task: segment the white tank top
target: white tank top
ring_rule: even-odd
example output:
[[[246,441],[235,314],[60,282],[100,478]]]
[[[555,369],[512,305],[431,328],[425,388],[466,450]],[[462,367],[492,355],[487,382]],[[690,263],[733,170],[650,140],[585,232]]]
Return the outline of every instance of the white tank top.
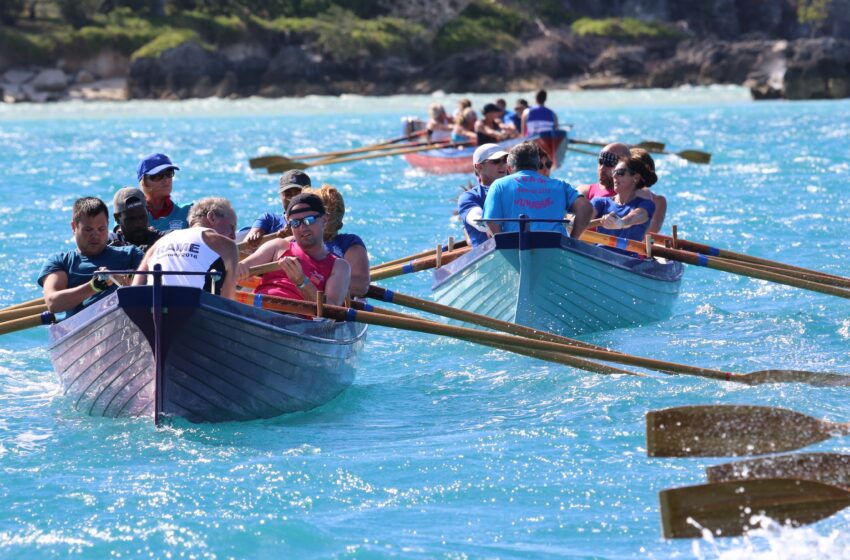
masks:
[[[208,228],[195,227],[173,231],[162,238],[157,244],[154,254],[149,258],[148,265],[151,271],[157,263],[161,265],[164,271],[182,271],[205,272],[209,271],[212,264],[221,256],[204,243],[202,235],[203,231],[213,231]],[[186,286],[203,288],[207,277],[200,275],[163,275],[163,285]],[[153,284],[153,275],[148,275],[148,284]]]

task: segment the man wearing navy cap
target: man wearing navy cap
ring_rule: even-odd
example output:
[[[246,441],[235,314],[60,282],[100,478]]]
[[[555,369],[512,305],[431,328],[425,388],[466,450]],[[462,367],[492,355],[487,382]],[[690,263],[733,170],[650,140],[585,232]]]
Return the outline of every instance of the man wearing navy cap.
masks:
[[[174,172],[180,168],[173,164],[167,154],[155,153],[144,158],[139,164],[137,170],[137,178],[139,185],[145,196],[150,225],[159,231],[166,232],[182,229],[189,227],[188,215],[192,205],[179,206],[171,200]]]
[[[144,251],[165,234],[148,225],[148,217],[144,195],[141,190],[135,187],[125,187],[116,192],[113,200],[114,214],[116,225],[110,234],[109,245],[116,247],[133,245]]]

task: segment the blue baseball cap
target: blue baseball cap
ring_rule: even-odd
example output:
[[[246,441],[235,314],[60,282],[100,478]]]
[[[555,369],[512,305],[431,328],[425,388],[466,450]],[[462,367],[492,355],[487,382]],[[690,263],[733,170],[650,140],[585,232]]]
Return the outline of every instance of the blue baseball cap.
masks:
[[[137,170],[137,180],[141,181],[144,175],[154,175],[168,169],[172,169],[179,170],[180,168],[174,165],[168,156],[160,153],[154,153],[144,158],[139,164]]]

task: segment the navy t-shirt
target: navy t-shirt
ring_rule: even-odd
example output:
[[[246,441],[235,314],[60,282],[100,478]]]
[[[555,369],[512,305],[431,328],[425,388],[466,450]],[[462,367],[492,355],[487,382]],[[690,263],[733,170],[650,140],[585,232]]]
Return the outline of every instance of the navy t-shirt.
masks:
[[[337,257],[342,258],[347,250],[351,247],[357,245],[365,247],[363,240],[358,235],[341,233],[339,234],[331,240],[326,242],[325,245],[326,249]]]
[[[136,270],[144,257],[144,252],[132,245],[120,247],[107,246],[98,256],[88,257],[83,255],[77,250],[64,253],[58,253],[48,258],[43,266],[38,278],[38,284],[42,286],[47,275],[56,272],[65,272],[68,277],[68,288],[76,287],[89,282],[98,268],[103,267],[112,270]],[[105,290],[88,298],[75,308],[66,312],[69,317],[116,290],[117,286],[113,285]]]
[[[268,234],[276,232],[284,228],[287,222],[285,218],[282,214],[269,213],[265,213],[256,219],[252,227],[260,229],[264,234]]]
[[[642,208],[648,213],[648,220],[642,224],[632,226],[627,228],[610,230],[602,227],[597,228],[597,232],[609,235],[638,241],[642,241],[655,211],[655,204],[651,200],[637,197],[633,198],[629,203],[622,205],[615,202],[613,198],[603,197],[596,197],[591,202],[594,208],[596,216],[601,217],[610,213],[614,213],[618,217],[623,218],[635,209]]]
[[[473,246],[477,246],[487,241],[488,235],[469,225],[466,221],[468,213],[474,208],[481,208],[483,213],[484,204],[489,187],[480,184],[460,195],[458,199],[458,213],[463,223],[465,229]]]

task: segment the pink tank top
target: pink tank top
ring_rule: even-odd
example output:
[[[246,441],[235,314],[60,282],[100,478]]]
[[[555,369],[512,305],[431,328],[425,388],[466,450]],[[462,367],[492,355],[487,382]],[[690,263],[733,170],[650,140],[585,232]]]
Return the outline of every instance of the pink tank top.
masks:
[[[308,255],[293,241],[281,257],[290,256],[298,258],[305,276],[313,283],[317,290],[324,291],[326,282],[330,276],[337,257],[330,253],[322,260],[317,261]],[[283,270],[279,269],[272,272],[262,275],[260,283],[253,293],[303,300],[304,298],[297,286],[289,279]]]
[[[613,188],[609,190],[599,183],[595,183],[590,185],[586,197],[588,201],[592,200],[593,198],[600,197],[606,197],[611,198],[615,196],[616,192]]]

